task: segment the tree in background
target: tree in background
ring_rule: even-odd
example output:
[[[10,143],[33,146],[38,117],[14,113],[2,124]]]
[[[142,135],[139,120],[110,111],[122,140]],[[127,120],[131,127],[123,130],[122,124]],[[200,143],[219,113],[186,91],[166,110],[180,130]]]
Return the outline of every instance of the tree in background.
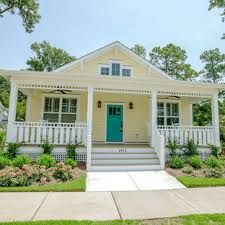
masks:
[[[225,54],[221,53],[219,49],[217,47],[216,49],[208,50],[204,51],[200,56],[200,59],[204,65],[203,70],[199,73],[202,75],[202,79],[205,81],[213,83],[220,83],[224,77],[225,75]]]
[[[74,56],[70,56],[67,52],[60,48],[52,47],[48,42],[44,41],[41,43],[36,43],[36,42],[31,45],[31,49],[35,52],[35,57],[30,57],[27,61],[27,65],[29,66],[28,70],[37,71],[51,71],[60,67],[76,59],[75,58]],[[9,81],[5,79],[6,78],[0,76],[0,100],[5,107],[8,108],[9,104],[10,85]],[[26,96],[24,95],[20,92],[18,92],[17,113],[16,118],[19,122],[25,120],[26,104]]]
[[[51,46],[49,42],[44,41],[40,43],[35,42],[31,45],[31,49],[34,53],[35,56],[28,59],[26,63],[29,67],[28,66],[27,70],[38,71],[44,71],[49,72],[54,70],[76,59],[74,56],[70,56],[67,52],[60,48],[58,48]]]
[[[224,22],[225,20],[225,0],[210,0],[209,3],[209,10],[213,9],[214,8],[222,9],[223,10],[221,14],[222,18],[222,22]],[[222,37],[222,39],[225,39],[225,32]]]
[[[39,4],[37,0],[0,0],[0,17],[2,17],[8,12],[12,14],[17,14],[22,18],[24,29],[25,27],[26,32],[30,33],[33,31],[36,24],[39,23],[41,17],[38,12],[39,8]]]
[[[171,76],[176,79],[181,80],[185,80],[193,78],[197,76],[197,74],[195,70],[191,68],[191,65],[186,63],[187,57],[186,51],[180,47],[170,43],[170,44],[167,45],[163,47],[154,47],[150,53],[149,52],[150,61],[151,63]]]
[[[131,50],[140,56],[144,58],[146,58],[146,50],[144,46],[137,44],[135,44],[134,47],[131,48]]]

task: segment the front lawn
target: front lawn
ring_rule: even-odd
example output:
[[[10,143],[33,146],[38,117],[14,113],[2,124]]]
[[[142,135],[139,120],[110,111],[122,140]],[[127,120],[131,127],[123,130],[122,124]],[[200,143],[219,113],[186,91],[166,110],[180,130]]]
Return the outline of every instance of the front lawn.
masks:
[[[225,186],[225,179],[223,178],[211,178],[199,177],[183,176],[180,176],[176,177],[178,181],[179,181],[184,185],[189,188],[200,187],[206,187],[221,186]]]
[[[87,176],[83,175],[78,178],[74,180],[69,181],[62,183],[58,183],[42,185],[35,185],[23,187],[0,187],[0,192],[82,192],[86,190],[86,177]]]
[[[140,221],[136,220],[130,221],[123,220],[107,221],[38,221],[18,222],[0,222],[0,225],[53,225],[203,225],[207,224],[214,225],[224,225],[225,223],[225,214],[210,214],[212,215],[207,214],[203,215],[197,215],[183,216],[175,218],[157,219]]]
[[[0,225],[2,224],[7,225],[143,225],[138,221],[118,221],[114,220],[116,221],[40,221],[30,222],[32,221],[24,222],[14,222],[4,223],[0,223]]]

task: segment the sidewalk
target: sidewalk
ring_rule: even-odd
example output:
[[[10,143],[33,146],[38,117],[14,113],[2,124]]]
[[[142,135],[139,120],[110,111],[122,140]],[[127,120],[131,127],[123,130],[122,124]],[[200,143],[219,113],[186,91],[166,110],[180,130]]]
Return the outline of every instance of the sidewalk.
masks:
[[[0,193],[0,221],[25,220],[98,220],[133,219],[147,219],[169,217],[192,214],[213,213],[225,213],[225,187],[216,187],[214,188],[207,188],[185,189],[170,190],[148,191],[111,192],[97,192],[75,193]]]

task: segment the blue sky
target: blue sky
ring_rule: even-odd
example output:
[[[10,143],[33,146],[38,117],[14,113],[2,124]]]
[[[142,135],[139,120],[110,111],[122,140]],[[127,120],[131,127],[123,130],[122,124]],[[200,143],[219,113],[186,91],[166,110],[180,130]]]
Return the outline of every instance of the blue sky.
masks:
[[[25,62],[32,53],[30,49],[31,42],[47,40],[55,46],[64,49],[77,57],[117,40],[131,48],[136,42],[143,45],[149,50],[158,45],[163,46],[170,42],[179,45],[187,51],[189,57],[188,61],[192,64],[195,69],[200,69],[201,65],[199,58],[200,53],[206,49],[219,48],[225,53],[225,40],[219,39],[225,30],[225,23],[221,23],[220,11],[216,10],[208,12],[208,0],[112,0],[114,1],[106,0],[40,0],[40,12],[42,16],[41,22],[37,25],[34,32],[30,34],[26,33],[21,24],[21,20],[18,16],[6,15],[0,19],[0,69],[19,69],[26,68]]]

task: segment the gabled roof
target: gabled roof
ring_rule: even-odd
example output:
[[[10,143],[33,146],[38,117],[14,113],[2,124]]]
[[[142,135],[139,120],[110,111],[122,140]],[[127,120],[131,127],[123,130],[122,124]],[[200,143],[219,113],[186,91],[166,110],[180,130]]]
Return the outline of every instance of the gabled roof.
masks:
[[[173,80],[173,78],[152,64],[146,59],[140,56],[134,52],[126,46],[120,42],[118,41],[117,41],[103,47],[96,50],[81,57],[76,60],[65,65],[53,71],[56,72],[61,72],[67,69],[84,61],[85,60],[89,60],[102,54],[114,48],[117,48],[131,57],[136,61],[152,68],[157,71],[163,76],[168,79]]]

